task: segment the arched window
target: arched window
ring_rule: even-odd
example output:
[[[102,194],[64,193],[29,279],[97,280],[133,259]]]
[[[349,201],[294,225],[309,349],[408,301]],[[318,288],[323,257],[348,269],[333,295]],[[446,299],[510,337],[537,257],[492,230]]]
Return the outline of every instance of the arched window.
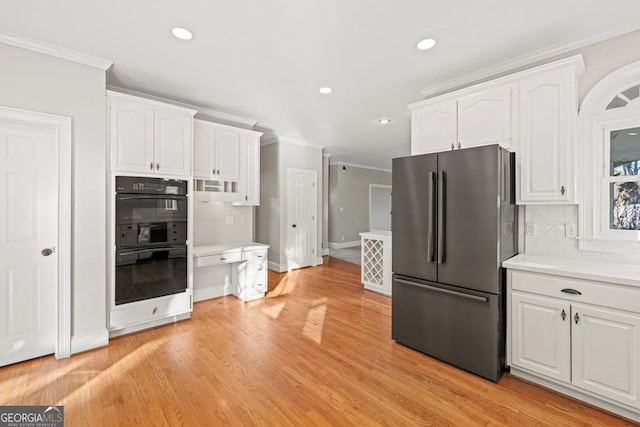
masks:
[[[612,73],[603,79],[588,93],[581,107],[580,116],[581,131],[580,142],[582,149],[581,173],[582,194],[580,206],[581,240],[580,245],[581,249],[614,252],[640,251],[640,61]]]

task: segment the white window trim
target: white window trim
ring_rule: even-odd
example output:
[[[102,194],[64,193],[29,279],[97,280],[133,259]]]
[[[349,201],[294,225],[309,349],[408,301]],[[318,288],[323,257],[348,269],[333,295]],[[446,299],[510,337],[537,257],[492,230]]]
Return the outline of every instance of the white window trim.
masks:
[[[581,250],[590,251],[640,254],[640,232],[613,230],[609,229],[608,183],[604,183],[605,170],[608,177],[608,145],[604,139],[610,130],[640,126],[640,103],[637,99],[624,107],[606,110],[607,106],[613,97],[632,86],[640,82],[640,60],[613,72],[604,78],[593,87],[583,101],[580,112],[580,146],[582,147],[580,159],[581,169],[580,180],[581,184],[579,246]]]

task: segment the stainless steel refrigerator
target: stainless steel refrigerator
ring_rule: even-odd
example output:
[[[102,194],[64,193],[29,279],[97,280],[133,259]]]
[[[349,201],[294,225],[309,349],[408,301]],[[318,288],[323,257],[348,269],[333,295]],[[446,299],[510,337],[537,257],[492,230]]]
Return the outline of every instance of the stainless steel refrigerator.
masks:
[[[505,277],[500,263],[517,253],[517,212],[515,204],[514,155],[496,145],[393,159],[392,170],[392,272],[392,338],[397,342],[493,381],[499,381],[504,366],[505,308]]]

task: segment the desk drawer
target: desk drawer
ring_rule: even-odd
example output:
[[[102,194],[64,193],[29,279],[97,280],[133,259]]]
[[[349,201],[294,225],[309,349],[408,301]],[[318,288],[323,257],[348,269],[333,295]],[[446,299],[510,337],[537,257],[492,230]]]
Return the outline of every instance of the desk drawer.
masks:
[[[196,259],[196,267],[202,267],[206,266],[237,262],[242,261],[242,251],[236,251],[234,252],[228,252],[203,256],[198,256]]]
[[[245,252],[245,257],[247,261],[262,260],[266,260],[267,258],[267,250],[265,249],[258,249],[254,250],[249,250]]]

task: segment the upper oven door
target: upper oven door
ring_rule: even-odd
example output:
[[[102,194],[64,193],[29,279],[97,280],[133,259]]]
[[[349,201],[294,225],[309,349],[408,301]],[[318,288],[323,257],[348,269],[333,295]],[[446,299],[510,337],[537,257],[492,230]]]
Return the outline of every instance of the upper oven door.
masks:
[[[182,195],[158,194],[160,195],[142,194],[116,194],[116,224],[128,224],[187,221],[187,197]]]

